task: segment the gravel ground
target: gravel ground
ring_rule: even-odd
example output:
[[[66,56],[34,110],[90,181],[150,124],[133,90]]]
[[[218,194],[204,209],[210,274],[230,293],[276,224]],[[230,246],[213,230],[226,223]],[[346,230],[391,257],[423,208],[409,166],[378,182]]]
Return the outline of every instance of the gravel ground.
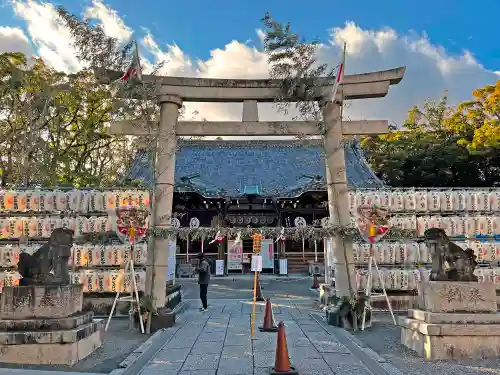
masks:
[[[425,361],[417,356],[416,354],[400,344],[400,329],[394,326],[390,315],[376,312],[374,315],[373,327],[368,329],[363,332],[358,332],[354,335],[379,354],[388,360],[405,374],[410,375],[477,375],[500,375],[500,359],[478,360],[442,361]]]
[[[117,368],[118,364],[123,361],[126,357],[142,343],[148,339],[149,335],[143,335],[138,331],[129,331],[128,326],[129,324],[127,319],[116,319],[112,321],[108,330],[103,337],[103,345],[89,356],[72,367],[59,365],[17,365],[0,363],[0,368],[28,369],[60,371],[82,372],[97,373],[108,373]]]

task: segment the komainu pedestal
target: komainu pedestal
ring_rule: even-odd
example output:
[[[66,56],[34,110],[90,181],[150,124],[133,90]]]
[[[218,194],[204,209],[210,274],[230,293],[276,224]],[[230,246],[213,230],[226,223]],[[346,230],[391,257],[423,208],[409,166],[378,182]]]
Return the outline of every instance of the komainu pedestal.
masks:
[[[418,309],[409,310],[408,317],[400,317],[399,322],[401,329],[401,341],[403,345],[415,351],[421,356],[427,359],[478,358],[498,357],[500,353],[500,316],[497,312],[496,292],[494,283],[435,281],[425,281],[418,284]]]
[[[52,285],[45,286],[39,285],[30,286],[4,287],[1,299],[0,310],[0,362],[22,364],[57,364],[72,365],[84,358],[101,346],[101,335],[103,327],[103,320],[93,319],[93,312],[82,313],[83,285],[68,285],[64,286]]]

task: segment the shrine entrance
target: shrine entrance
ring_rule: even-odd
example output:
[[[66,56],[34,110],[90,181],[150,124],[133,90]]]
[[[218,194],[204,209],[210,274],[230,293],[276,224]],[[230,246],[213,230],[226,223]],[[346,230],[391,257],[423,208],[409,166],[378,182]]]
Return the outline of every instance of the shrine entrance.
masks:
[[[383,71],[345,76],[333,103],[327,104],[323,110],[323,121],[326,127],[326,133],[321,132],[315,121],[293,121],[265,122],[259,121],[258,110],[258,103],[271,103],[282,94],[280,81],[266,79],[258,80],[238,80],[143,76],[144,81],[161,83],[161,88],[158,98],[160,105],[159,137],[163,152],[156,159],[156,170],[163,171],[155,178],[156,206],[155,225],[157,229],[167,228],[171,226],[177,136],[222,136],[324,136],[324,144],[329,217],[331,225],[344,227],[349,226],[350,222],[345,156],[343,146],[343,137],[351,135],[372,135],[388,133],[388,120],[341,121],[340,97],[346,100],[383,97],[387,94],[391,85],[399,83],[404,75],[405,67]],[[243,102],[242,122],[218,121],[178,121],[178,114],[183,102]],[[334,238],[334,247],[326,252],[326,263],[331,264],[335,263],[337,296],[349,296],[349,284],[354,285],[354,264],[352,256],[352,243],[349,239]],[[168,245],[168,239],[156,236],[154,251],[154,265],[148,267],[147,271],[153,283],[153,294],[159,307],[165,304],[165,276],[167,272],[168,254],[164,250]],[[149,135],[148,127],[136,122],[116,122],[111,125],[111,133],[117,135]],[[331,85],[319,85],[316,95],[310,100],[321,100],[329,95],[332,90]],[[217,224],[224,224],[222,216]],[[289,96],[290,101],[299,100]]]

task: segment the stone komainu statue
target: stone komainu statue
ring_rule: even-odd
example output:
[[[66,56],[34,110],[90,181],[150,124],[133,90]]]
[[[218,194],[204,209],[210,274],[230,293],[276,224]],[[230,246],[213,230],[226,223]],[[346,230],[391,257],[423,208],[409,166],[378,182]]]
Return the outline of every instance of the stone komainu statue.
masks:
[[[71,250],[73,243],[73,231],[65,228],[57,228],[52,233],[49,239],[48,243],[39,248],[33,255],[26,253],[21,253],[17,265],[18,271],[23,278],[20,281],[20,285],[66,285],[70,284],[68,261],[71,255]]]
[[[433,228],[426,230],[424,234],[426,246],[427,246],[432,255],[432,267],[430,277],[430,281],[468,281],[477,282],[478,278],[474,273],[475,267],[477,266],[476,257],[471,249],[464,250],[457,245],[450,241],[443,229]]]

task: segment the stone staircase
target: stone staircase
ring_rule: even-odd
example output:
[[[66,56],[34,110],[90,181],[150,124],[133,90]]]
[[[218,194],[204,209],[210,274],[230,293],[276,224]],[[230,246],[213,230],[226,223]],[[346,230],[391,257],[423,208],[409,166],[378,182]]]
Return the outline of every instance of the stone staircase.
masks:
[[[290,252],[285,255],[288,260],[288,275],[298,274],[302,274],[306,275],[309,274],[309,264],[314,262],[315,259],[314,252],[305,252],[304,257],[301,252],[293,253]],[[322,250],[321,252],[318,252],[318,263],[324,263],[324,258]]]

